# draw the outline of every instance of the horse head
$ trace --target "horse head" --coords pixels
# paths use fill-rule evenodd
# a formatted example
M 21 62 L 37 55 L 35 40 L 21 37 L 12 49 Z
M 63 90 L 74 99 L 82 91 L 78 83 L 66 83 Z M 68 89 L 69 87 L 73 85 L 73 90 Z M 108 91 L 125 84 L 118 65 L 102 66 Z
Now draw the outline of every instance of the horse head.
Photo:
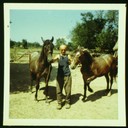
M 75 51 L 75 55 L 72 61 L 71 65 L 71 69 L 75 69 L 78 64 L 80 64 L 83 59 L 84 56 L 83 55 L 87 52 L 89 51 L 83 47 L 78 46 L 78 47 Z
M 53 50 L 54 47 L 53 42 L 54 38 L 53 36 L 51 40 L 47 39 L 48 40 L 43 40 L 42 36 L 41 38 L 43 42 L 42 53 L 42 54 L 46 56 L 49 62 L 52 58 Z

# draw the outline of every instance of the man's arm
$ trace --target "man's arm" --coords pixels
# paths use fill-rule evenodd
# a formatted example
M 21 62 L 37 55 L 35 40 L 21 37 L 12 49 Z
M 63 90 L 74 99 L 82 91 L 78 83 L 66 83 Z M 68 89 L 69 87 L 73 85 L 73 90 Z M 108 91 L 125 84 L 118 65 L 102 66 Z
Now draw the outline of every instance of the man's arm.
M 68 55 L 69 65 L 71 64 L 72 60 L 72 59 L 71 55 Z
M 51 63 L 55 63 L 53 62 L 58 61 L 59 57 L 59 55 L 57 55 L 53 58 L 52 59 L 50 62 Z

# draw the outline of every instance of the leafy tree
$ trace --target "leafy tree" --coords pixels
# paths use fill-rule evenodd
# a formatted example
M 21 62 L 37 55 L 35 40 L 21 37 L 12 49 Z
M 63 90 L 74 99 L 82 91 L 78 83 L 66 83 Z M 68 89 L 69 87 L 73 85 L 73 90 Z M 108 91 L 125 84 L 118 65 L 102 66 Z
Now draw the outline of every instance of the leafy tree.
M 10 40 L 10 47 L 13 48 L 15 46 L 16 42 L 12 40 Z
M 103 19 L 98 17 L 99 18 L 95 18 L 91 12 L 87 12 L 89 13 L 83 13 L 81 14 L 82 18 L 82 23 L 77 23 L 76 27 L 73 30 L 71 34 L 72 35 L 72 39 L 71 40 L 76 43 L 75 44 L 76 46 L 80 45 L 88 48 L 95 48 L 96 46 L 96 37 L 100 32 L 101 34 L 102 28 L 103 30 L 104 25 L 106 22 L 107 21 Z
M 60 46 L 60 45 L 65 44 L 66 44 L 66 40 L 63 38 L 58 38 L 56 41 L 55 46 L 58 50 Z
M 23 39 L 22 42 L 23 48 L 26 49 L 28 48 L 27 44 L 27 40 L 25 39 Z
M 82 46 L 85 41 L 86 41 L 84 37 L 84 32 L 85 30 L 83 25 L 79 23 L 77 23 L 76 26 L 71 33 L 71 39 L 73 43 L 75 49 L 76 48 L 77 48 L 78 45 L 81 45 Z M 81 38 L 82 37 L 84 38 Z
M 40 47 L 40 44 L 38 42 L 31 43 L 33 44 L 33 47 L 37 47 L 35 48 Z
M 114 45 L 117 41 L 118 39 L 118 11 L 115 11 L 111 10 L 113 11 L 109 11 L 105 14 L 105 18 L 107 22 L 102 32 L 103 33 L 100 33 L 97 37 L 97 46 L 99 46 L 103 49 L 107 49 L 111 52 Z
M 67 46 L 69 51 L 70 51 L 74 50 L 74 46 L 72 42 L 68 42 Z
M 114 10 L 110 11 L 104 11 L 100 10 L 102 11 L 95 11 L 95 13 L 89 12 L 85 13 L 81 13 L 82 19 L 81 18 L 82 22 L 81 23 L 77 23 L 75 27 L 73 29 L 71 33 L 71 40 L 75 48 L 79 45 L 83 46 L 90 49 L 100 47 L 98 48 L 105 49 L 109 49 L 110 52 L 112 48 L 117 40 L 118 36 L 118 11 Z

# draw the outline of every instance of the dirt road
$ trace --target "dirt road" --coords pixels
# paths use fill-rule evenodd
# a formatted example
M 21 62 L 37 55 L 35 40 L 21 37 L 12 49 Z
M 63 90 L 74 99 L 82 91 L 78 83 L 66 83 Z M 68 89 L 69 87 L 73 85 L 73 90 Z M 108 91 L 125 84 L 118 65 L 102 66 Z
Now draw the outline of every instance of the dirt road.
M 83 82 L 79 67 L 74 70 L 71 70 L 73 79 L 72 86 L 71 107 L 68 111 L 64 106 L 60 111 L 56 109 L 57 102 L 56 101 L 56 81 L 57 63 L 54 63 L 49 84 L 49 91 L 50 103 L 49 105 L 45 103 L 43 91 L 44 83 L 42 78 L 40 85 L 40 89 L 38 95 L 39 102 L 34 101 L 34 93 L 30 93 L 29 90 L 30 80 L 28 63 L 11 63 L 10 66 L 10 99 L 9 114 L 9 118 L 12 119 L 103 119 L 114 120 L 118 119 L 118 87 L 116 82 L 114 82 L 112 89 L 112 95 L 108 98 L 105 93 L 106 86 L 106 82 L 105 77 L 101 77 L 96 79 L 97 80 L 92 81 L 91 86 L 94 92 L 93 93 L 87 92 L 88 100 L 85 102 L 82 101 L 83 89 Z

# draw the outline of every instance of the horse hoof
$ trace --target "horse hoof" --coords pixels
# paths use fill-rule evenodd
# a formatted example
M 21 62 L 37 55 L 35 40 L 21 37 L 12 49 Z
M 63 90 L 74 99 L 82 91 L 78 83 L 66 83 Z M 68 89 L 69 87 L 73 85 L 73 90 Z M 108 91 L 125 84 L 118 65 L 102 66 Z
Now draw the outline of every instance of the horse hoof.
M 35 97 L 35 101 L 39 102 L 40 101 L 36 98 Z
M 87 99 L 87 97 L 83 97 L 82 100 L 84 103 Z
M 48 106 L 50 103 L 49 101 L 45 101 L 45 102 Z
M 90 87 L 88 90 L 89 92 L 93 92 L 93 91 Z
M 111 92 L 110 91 L 107 95 L 109 98 L 111 96 Z
M 33 94 L 34 92 L 35 91 L 31 91 L 30 94 Z
M 109 89 L 104 90 L 107 92 L 109 92 Z

